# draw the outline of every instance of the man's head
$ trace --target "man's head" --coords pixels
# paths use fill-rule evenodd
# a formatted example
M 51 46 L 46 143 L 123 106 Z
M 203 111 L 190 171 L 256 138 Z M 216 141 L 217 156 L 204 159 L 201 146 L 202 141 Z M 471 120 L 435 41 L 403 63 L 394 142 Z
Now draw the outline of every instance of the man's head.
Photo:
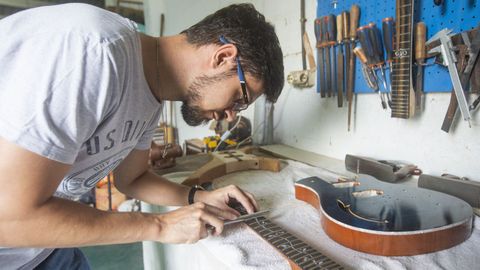
M 212 69 L 195 78 L 188 88 L 187 96 L 182 107 L 182 113 L 185 120 L 189 125 L 198 125 L 214 118 L 218 120 L 222 118 L 233 119 L 237 110 L 244 109 L 262 94 L 266 95 L 267 100 L 275 102 L 280 94 L 284 84 L 283 57 L 279 42 L 272 25 L 266 22 L 264 16 L 256 11 L 252 4 L 241 4 L 228 6 L 208 16 L 198 23 L 183 31 L 186 36 L 188 42 L 196 47 L 211 46 L 210 55 Z M 240 81 L 244 78 L 244 86 Z

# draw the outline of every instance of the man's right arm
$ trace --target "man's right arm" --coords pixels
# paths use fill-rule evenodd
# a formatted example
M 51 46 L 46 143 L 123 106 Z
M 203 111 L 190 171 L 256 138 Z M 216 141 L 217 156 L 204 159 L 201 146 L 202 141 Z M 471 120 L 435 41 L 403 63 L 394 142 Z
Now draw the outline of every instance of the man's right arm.
M 214 224 L 223 228 L 223 224 L 215 215 L 217 210 L 208 205 L 200 204 L 191 205 L 163 215 L 157 215 L 141 213 L 118 213 L 101 211 L 76 202 L 54 197 L 53 194 L 71 166 L 51 160 L 24 149 L 14 144 L 0 138 L 0 246 L 7 247 L 67 247 L 104 244 L 126 243 L 147 240 L 182 243 L 194 242 L 208 235 L 205 227 L 205 223 Z

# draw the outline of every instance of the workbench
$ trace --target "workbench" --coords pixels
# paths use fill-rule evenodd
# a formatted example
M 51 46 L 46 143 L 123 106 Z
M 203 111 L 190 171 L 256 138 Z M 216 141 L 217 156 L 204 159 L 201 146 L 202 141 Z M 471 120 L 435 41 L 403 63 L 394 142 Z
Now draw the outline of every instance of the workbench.
M 340 245 L 329 238 L 322 229 L 317 210 L 304 202 L 295 199 L 294 182 L 308 176 L 317 176 L 334 181 L 338 175 L 352 176 L 345 168 L 343 161 L 303 151 L 286 146 L 265 146 L 258 154 L 262 155 L 282 157 L 288 156 L 304 162 L 283 159 L 282 170 L 277 173 L 265 171 L 249 171 L 233 173 L 214 180 L 214 186 L 219 187 L 234 184 L 254 194 L 261 209 L 272 208 L 268 218 L 327 256 L 348 268 L 359 269 L 478 269 L 480 259 L 477 253 L 480 246 L 480 222 L 475 218 L 475 227 L 470 238 L 462 244 L 446 250 L 428 254 L 404 257 L 391 257 L 377 256 L 355 251 Z M 243 223 L 227 227 L 221 236 L 208 238 L 191 245 L 173 245 L 144 242 L 144 269 L 250 269 L 254 270 L 265 269 L 291 269 L 286 260 L 266 242 L 260 238 Z M 177 167 L 155 172 L 173 181 L 182 182 L 192 172 L 208 162 L 209 158 L 205 155 L 193 155 L 177 159 Z M 161 212 L 170 211 L 176 208 L 154 206 L 143 203 L 142 212 Z M 407 185 L 416 185 L 416 178 L 413 177 L 401 183 Z

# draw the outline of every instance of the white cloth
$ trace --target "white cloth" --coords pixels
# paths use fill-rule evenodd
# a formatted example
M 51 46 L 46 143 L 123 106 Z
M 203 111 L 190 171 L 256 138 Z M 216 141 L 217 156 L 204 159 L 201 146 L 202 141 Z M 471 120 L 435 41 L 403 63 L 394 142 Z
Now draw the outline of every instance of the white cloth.
M 134 23 L 118 15 L 93 6 L 82 4 L 67 4 L 26 10 L 0 20 L 0 116 L 0 137 L 47 158 L 72 165 L 70 170 L 60 184 L 54 196 L 76 199 L 94 187 L 96 183 L 111 171 L 134 149 L 148 150 L 161 112 L 161 105 L 154 97 L 146 81 L 143 69 L 140 40 Z M 39 256 L 43 249 L 0 249 L 0 269 L 16 269 L 34 258 L 32 251 Z M 15 258 L 15 250 L 20 254 Z
M 334 181 L 337 175 L 328 171 L 292 161 L 288 161 L 288 165 L 278 173 L 259 171 L 249 171 L 230 174 L 215 181 L 215 187 L 235 184 L 254 194 L 262 209 L 273 208 L 273 212 L 269 215 L 269 219 L 318 250 L 347 268 L 371 270 L 380 269 L 430 269 L 444 269 L 461 270 L 480 269 L 479 249 L 480 245 L 480 222 L 476 218 L 474 231 L 467 241 L 450 249 L 423 255 L 399 257 L 389 257 L 372 255 L 356 251 L 345 247 L 332 240 L 326 235 L 321 226 L 319 214 L 316 209 L 304 202 L 295 199 L 294 190 L 294 182 L 310 176 L 320 176 L 325 179 Z M 228 226 L 220 237 L 210 237 L 195 244 L 206 249 L 231 270 L 274 270 L 291 269 L 286 260 L 266 242 L 244 224 Z

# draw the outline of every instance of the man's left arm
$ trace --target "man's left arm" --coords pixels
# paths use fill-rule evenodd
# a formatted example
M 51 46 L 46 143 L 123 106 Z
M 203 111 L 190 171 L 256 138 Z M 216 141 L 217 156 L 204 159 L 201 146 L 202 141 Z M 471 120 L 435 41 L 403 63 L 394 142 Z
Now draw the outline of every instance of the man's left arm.
M 190 187 L 172 182 L 167 179 L 155 174 L 149 170 L 148 162 L 149 154 L 149 150 L 138 150 L 134 149 L 126 158 L 114 171 L 114 176 L 115 186 L 123 193 L 129 196 L 152 204 L 161 205 L 181 206 L 188 205 L 188 195 Z M 194 198 L 194 202 L 203 202 L 234 213 L 238 216 L 238 212 L 232 209 L 227 205 L 230 199 L 234 198 L 244 206 L 248 213 L 253 213 L 258 207 L 254 197 L 248 193 L 235 186 L 232 185 L 227 187 L 222 188 L 212 191 L 196 191 Z

